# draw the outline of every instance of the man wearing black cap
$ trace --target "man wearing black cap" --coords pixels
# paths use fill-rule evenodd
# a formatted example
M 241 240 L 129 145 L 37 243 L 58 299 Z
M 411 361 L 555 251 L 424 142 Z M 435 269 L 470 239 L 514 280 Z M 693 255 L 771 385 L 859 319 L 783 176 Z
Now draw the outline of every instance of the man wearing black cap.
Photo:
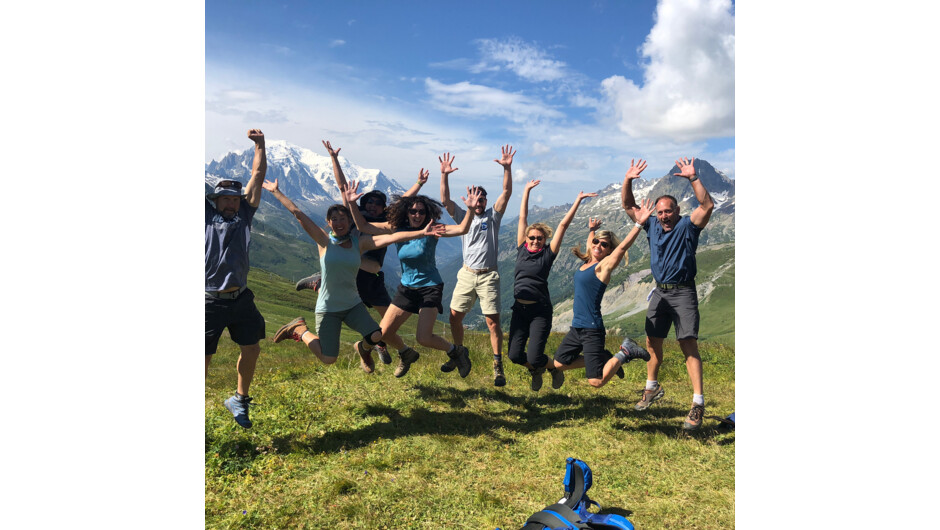
M 247 288 L 251 221 L 260 203 L 266 167 L 265 143 L 262 131 L 254 129 L 248 131 L 248 137 L 256 143 L 251 176 L 243 195 L 241 182 L 223 179 L 216 184 L 214 190 L 206 196 L 205 219 L 205 309 L 206 375 L 223 330 L 227 327 L 233 341 L 240 346 L 241 353 L 237 362 L 238 381 L 236 394 L 223 402 L 238 424 L 249 429 L 252 424 L 249 418 L 248 406 L 251 400 L 248 393 L 260 351 L 259 341 L 265 336 L 265 321 L 255 305 L 253 293 Z

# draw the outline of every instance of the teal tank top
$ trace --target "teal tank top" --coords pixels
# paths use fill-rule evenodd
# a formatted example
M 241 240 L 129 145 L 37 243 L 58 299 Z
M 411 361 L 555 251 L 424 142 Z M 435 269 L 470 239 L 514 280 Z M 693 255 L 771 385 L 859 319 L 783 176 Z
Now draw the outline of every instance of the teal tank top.
M 320 265 L 322 278 L 315 311 L 319 313 L 341 311 L 348 310 L 361 302 L 358 292 L 356 281 L 357 274 L 361 263 L 361 256 L 358 241 L 358 234 L 354 231 L 350 234 L 351 247 L 347 249 L 330 241 L 325 251 L 320 257 Z

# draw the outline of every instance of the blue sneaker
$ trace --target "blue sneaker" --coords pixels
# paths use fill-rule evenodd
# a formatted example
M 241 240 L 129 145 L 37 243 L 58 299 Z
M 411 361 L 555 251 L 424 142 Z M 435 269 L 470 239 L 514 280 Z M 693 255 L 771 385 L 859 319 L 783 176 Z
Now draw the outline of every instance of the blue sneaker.
M 248 406 L 253 398 L 247 397 L 241 397 L 237 394 L 224 401 L 224 405 L 234 416 L 235 421 L 242 427 L 247 429 L 252 427 L 252 423 L 249 417 L 248 410 Z

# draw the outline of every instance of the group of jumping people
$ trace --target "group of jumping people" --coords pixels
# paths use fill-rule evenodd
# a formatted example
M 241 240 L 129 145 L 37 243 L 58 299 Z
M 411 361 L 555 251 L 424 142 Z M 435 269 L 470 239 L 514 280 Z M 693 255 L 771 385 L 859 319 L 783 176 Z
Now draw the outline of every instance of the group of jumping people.
M 363 372 L 375 372 L 374 350 L 384 364 L 392 364 L 389 345 L 399 351 L 395 377 L 404 377 L 420 356 L 397 332 L 414 313 L 418 315 L 415 339 L 421 346 L 448 354 L 440 369 L 467 377 L 472 367 L 468 349 L 463 344 L 463 319 L 479 298 L 493 348 L 494 386 L 506 385 L 501 353 L 503 337 L 500 322 L 500 280 L 497 268 L 499 226 L 512 192 L 511 167 L 515 151 L 507 144 L 496 161 L 503 167 L 503 189 L 492 207 L 487 208 L 487 192 L 481 185 L 466 188 L 465 211 L 450 199 L 448 176 L 457 169 L 449 152 L 439 157 L 441 172 L 441 203 L 419 193 L 430 175 L 423 167 L 411 188 L 390 203 L 380 190 L 359 191 L 359 182 L 346 180 L 339 159 L 339 149 L 324 141 L 344 203 L 328 207 L 325 227 L 320 227 L 279 190 L 278 181 L 264 181 L 266 162 L 262 131 L 252 129 L 248 135 L 256 144 L 252 175 L 243 195 L 239 181 L 221 180 L 206 201 L 206 373 L 223 328 L 228 327 L 232 338 L 241 348 L 237 393 L 224 402 L 240 426 L 250 428 L 248 391 L 264 333 L 264 322 L 246 285 L 251 221 L 260 201 L 261 188 L 271 193 L 296 219 L 318 246 L 320 272 L 297 283 L 296 288 L 316 290 L 315 325 L 311 330 L 300 316 L 278 329 L 273 342 L 291 339 L 302 342 L 324 365 L 334 364 L 339 354 L 342 323 L 363 337 L 354 344 Z M 572 252 L 583 261 L 574 274 L 574 301 L 571 327 L 551 359 L 544 352 L 552 323 L 553 307 L 547 281 L 567 230 L 583 200 L 598 194 L 581 192 L 555 230 L 542 223 L 527 224 L 529 194 L 541 181 L 528 181 L 520 204 L 508 352 L 509 361 L 529 369 L 531 391 L 540 390 L 544 372 L 549 371 L 553 389 L 563 386 L 566 370 L 583 368 L 591 386 L 602 387 L 615 375 L 624 378 L 623 364 L 635 359 L 647 360 L 647 384 L 636 410 L 644 410 L 665 394 L 656 377 L 662 360 L 662 342 L 673 322 L 693 386 L 693 406 L 682 427 L 698 429 L 704 414 L 701 362 L 697 351 L 698 312 L 694 278 L 698 235 L 709 219 L 714 204 L 695 173 L 694 159 L 677 160 L 678 177 L 689 179 L 699 204 L 690 217 L 680 218 L 677 199 L 668 195 L 636 204 L 631 184 L 646 167 L 645 161 L 633 162 L 625 177 L 621 197 L 623 207 L 633 222 L 622 242 L 596 218 L 589 219 L 586 251 L 574 246 Z M 652 272 L 657 285 L 646 316 L 647 348 L 625 338 L 616 355 L 605 349 L 606 330 L 601 313 L 601 301 L 612 274 L 643 229 L 650 242 Z M 461 236 L 463 260 L 450 303 L 451 342 L 433 331 L 438 314 L 443 314 L 444 281 L 436 265 L 437 238 Z M 395 244 L 403 274 L 393 299 L 389 296 L 381 269 L 388 246 Z M 445 208 L 457 224 L 438 223 Z M 377 324 L 366 307 L 375 308 L 382 320 Z

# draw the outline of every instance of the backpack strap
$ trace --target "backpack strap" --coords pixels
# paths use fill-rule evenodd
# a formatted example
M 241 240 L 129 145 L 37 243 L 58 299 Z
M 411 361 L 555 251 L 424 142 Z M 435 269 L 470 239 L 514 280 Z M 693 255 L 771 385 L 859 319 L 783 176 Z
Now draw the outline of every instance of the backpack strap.
M 582 522 L 578 514 L 566 505 L 556 503 L 534 514 L 528 518 L 525 525 L 522 530 L 532 530 L 546 528 L 556 530 L 561 529 L 570 530 L 574 529 L 583 530 L 590 530 L 590 526 Z
M 634 525 L 629 520 L 622 516 L 615 514 L 591 514 L 586 520 L 590 529 L 597 530 L 634 530 Z
M 581 460 L 570 457 L 566 459 L 566 472 L 564 480 L 565 495 L 559 502 L 572 509 L 577 509 L 591 484 L 590 468 Z

